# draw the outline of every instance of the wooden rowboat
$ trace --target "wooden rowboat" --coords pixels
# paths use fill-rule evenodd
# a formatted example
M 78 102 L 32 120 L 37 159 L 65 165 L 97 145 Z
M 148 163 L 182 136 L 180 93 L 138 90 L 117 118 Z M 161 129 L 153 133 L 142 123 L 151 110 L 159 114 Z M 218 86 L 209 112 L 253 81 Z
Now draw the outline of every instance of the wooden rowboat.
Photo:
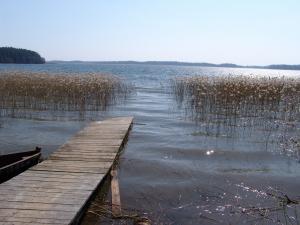
M 4 155 L 0 155 L 0 183 L 2 183 L 19 174 L 26 170 L 32 166 L 37 164 L 41 155 L 41 148 L 37 147 L 36 148 L 36 149 L 31 151 L 16 153 L 8 154 Z

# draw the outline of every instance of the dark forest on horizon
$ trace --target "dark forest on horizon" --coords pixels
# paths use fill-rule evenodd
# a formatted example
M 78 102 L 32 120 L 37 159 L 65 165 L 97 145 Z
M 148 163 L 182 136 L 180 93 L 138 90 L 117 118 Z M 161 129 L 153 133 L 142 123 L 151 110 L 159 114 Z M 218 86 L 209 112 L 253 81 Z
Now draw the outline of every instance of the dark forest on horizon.
M 10 47 L 0 47 L 0 63 L 4 63 L 11 64 L 9 63 L 22 64 L 43 64 L 45 63 L 45 59 L 40 56 L 37 52 L 25 49 L 16 48 Z

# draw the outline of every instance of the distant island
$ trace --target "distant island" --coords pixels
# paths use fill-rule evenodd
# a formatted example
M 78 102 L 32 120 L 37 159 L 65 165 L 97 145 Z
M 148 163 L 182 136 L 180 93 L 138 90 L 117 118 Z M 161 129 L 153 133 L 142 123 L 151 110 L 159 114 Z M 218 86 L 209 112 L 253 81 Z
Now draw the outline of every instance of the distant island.
M 0 63 L 6 63 L 11 64 L 9 63 L 22 64 L 43 64 L 45 63 L 45 59 L 41 57 L 38 53 L 30 50 L 16 48 L 10 47 L 0 47 Z
M 300 64 L 298 65 L 277 64 L 264 66 L 257 66 L 253 65 L 245 66 L 229 63 L 216 64 L 210 63 L 194 63 L 188 62 L 168 61 L 143 61 L 145 62 L 137 61 L 82 61 L 78 60 L 68 61 L 55 60 L 47 62 L 50 63 L 93 63 L 112 64 L 132 64 L 153 65 L 164 65 L 185 66 L 192 66 L 211 67 L 215 67 L 236 68 L 247 68 L 268 69 L 289 70 L 300 70 Z

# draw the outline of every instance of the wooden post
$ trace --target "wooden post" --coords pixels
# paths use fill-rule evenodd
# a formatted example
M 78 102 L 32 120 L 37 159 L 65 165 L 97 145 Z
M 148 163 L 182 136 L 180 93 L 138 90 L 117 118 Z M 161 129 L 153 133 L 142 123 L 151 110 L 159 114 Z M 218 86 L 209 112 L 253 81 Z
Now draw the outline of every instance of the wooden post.
M 115 217 L 121 216 L 122 212 L 121 213 L 121 208 L 120 193 L 118 180 L 117 175 L 117 171 L 114 169 L 112 169 L 111 172 L 111 177 L 112 177 L 111 181 L 111 185 L 112 203 L 112 215 Z

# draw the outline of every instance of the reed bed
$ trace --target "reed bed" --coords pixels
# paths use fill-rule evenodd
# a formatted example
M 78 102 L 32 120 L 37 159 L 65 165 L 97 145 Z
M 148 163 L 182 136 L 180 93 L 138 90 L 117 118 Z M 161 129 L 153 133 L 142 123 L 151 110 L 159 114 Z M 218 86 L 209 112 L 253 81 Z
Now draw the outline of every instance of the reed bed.
M 195 77 L 178 77 L 172 81 L 173 92 L 179 104 L 184 104 L 188 112 L 193 115 L 193 119 L 197 120 L 218 119 L 226 121 L 233 121 L 238 118 L 251 118 L 276 119 L 287 121 L 292 121 L 299 120 L 300 112 L 300 79 L 286 78 L 282 77 L 278 78 L 235 76 L 218 77 L 200 76 Z M 213 118 L 209 116 L 214 115 Z
M 104 111 L 111 105 L 117 102 L 118 100 L 126 98 L 129 91 L 128 86 L 119 78 L 115 76 L 95 73 L 81 74 L 54 74 L 44 73 L 22 72 L 0 72 L 0 111 L 2 116 L 15 116 L 30 111 L 61 111 L 59 112 L 72 111 L 78 112 L 82 115 L 85 111 Z
M 195 77 L 179 77 L 172 80 L 173 93 L 180 107 L 184 107 L 187 116 L 196 122 L 200 131 L 195 134 L 203 134 L 216 137 L 241 138 L 245 141 L 253 141 L 253 143 L 260 143 L 266 150 L 283 154 L 296 159 L 300 162 L 300 143 L 299 139 L 300 121 L 300 79 L 283 77 L 279 78 L 239 76 L 211 77 L 206 76 L 199 76 Z

